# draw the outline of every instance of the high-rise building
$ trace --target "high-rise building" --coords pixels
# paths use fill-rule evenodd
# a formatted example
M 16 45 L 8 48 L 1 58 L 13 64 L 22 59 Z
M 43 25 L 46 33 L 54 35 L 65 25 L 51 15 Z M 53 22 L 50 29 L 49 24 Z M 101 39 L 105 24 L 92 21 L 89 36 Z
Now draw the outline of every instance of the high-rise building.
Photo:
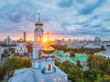
M 66 40 L 62 39 L 60 45 L 65 45 L 65 41 Z
M 87 40 L 83 40 L 82 42 L 84 47 L 85 46 L 87 45 Z
M 79 39 L 67 42 L 67 49 L 70 49 L 79 48 L 79 40 L 77 40 Z
M 1 48 L 0 46 L 0 62 L 1 60 L 2 56 L 1 58 L 1 51 L 2 53 Z
M 60 45 L 61 41 L 62 40 L 56 39 L 55 40 L 55 45 Z
M 110 46 L 108 46 L 106 50 L 107 54 L 110 55 Z
M 99 37 L 95 37 L 94 41 L 94 45 L 97 46 L 101 46 L 101 39 Z
M 8 36 L 6 40 L 6 44 L 8 45 L 11 45 L 11 39 L 9 35 Z
M 24 32 L 24 40 L 26 43 L 26 32 Z

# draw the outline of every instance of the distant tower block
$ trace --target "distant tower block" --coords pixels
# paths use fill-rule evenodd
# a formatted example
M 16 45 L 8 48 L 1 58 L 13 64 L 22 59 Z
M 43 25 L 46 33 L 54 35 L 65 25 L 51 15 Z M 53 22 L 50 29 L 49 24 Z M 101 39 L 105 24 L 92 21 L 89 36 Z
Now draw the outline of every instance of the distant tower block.
M 24 32 L 24 40 L 26 43 L 26 32 Z
M 8 45 L 11 45 L 11 39 L 9 35 L 8 36 L 6 40 L 6 44 Z
M 0 62 L 2 57 L 1 56 L 1 47 L 0 50 Z

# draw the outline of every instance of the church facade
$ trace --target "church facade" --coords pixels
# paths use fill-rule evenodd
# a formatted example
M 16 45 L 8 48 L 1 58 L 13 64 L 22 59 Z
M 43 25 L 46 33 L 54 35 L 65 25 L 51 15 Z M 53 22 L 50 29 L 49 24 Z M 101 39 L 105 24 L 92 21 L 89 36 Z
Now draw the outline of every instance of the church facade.
M 53 52 L 54 50 L 51 46 L 47 45 L 44 47 L 43 43 L 42 45 L 44 35 L 43 24 L 44 23 L 40 22 L 40 18 L 38 18 L 38 21 L 39 22 L 35 23 L 34 38 L 35 44 L 34 42 L 33 49 L 33 55 L 32 68 L 36 69 L 39 68 L 40 68 L 43 73 L 48 73 L 57 71 L 56 70 L 56 68 L 54 66 L 54 60 L 55 58 Z
M 15 48 L 15 53 L 22 54 L 29 52 L 28 51 L 28 49 L 26 47 L 26 42 L 23 42 L 25 41 L 21 38 L 17 41 L 16 50 Z

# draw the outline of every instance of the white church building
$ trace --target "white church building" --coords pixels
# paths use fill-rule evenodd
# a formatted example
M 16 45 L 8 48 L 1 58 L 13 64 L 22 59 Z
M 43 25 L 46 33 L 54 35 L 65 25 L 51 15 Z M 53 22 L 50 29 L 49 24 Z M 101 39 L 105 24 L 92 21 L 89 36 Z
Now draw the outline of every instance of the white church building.
M 28 49 L 26 47 L 26 42 L 23 42 L 25 41 L 21 38 L 17 41 L 16 50 L 15 48 L 15 53 L 22 54 L 29 52 L 28 51 Z

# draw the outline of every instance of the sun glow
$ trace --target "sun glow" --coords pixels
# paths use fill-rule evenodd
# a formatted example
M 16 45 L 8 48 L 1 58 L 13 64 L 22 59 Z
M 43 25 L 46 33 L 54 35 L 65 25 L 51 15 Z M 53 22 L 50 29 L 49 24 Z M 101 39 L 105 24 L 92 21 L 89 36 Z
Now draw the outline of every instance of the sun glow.
M 44 38 L 43 41 L 46 42 L 47 42 L 47 38 Z

